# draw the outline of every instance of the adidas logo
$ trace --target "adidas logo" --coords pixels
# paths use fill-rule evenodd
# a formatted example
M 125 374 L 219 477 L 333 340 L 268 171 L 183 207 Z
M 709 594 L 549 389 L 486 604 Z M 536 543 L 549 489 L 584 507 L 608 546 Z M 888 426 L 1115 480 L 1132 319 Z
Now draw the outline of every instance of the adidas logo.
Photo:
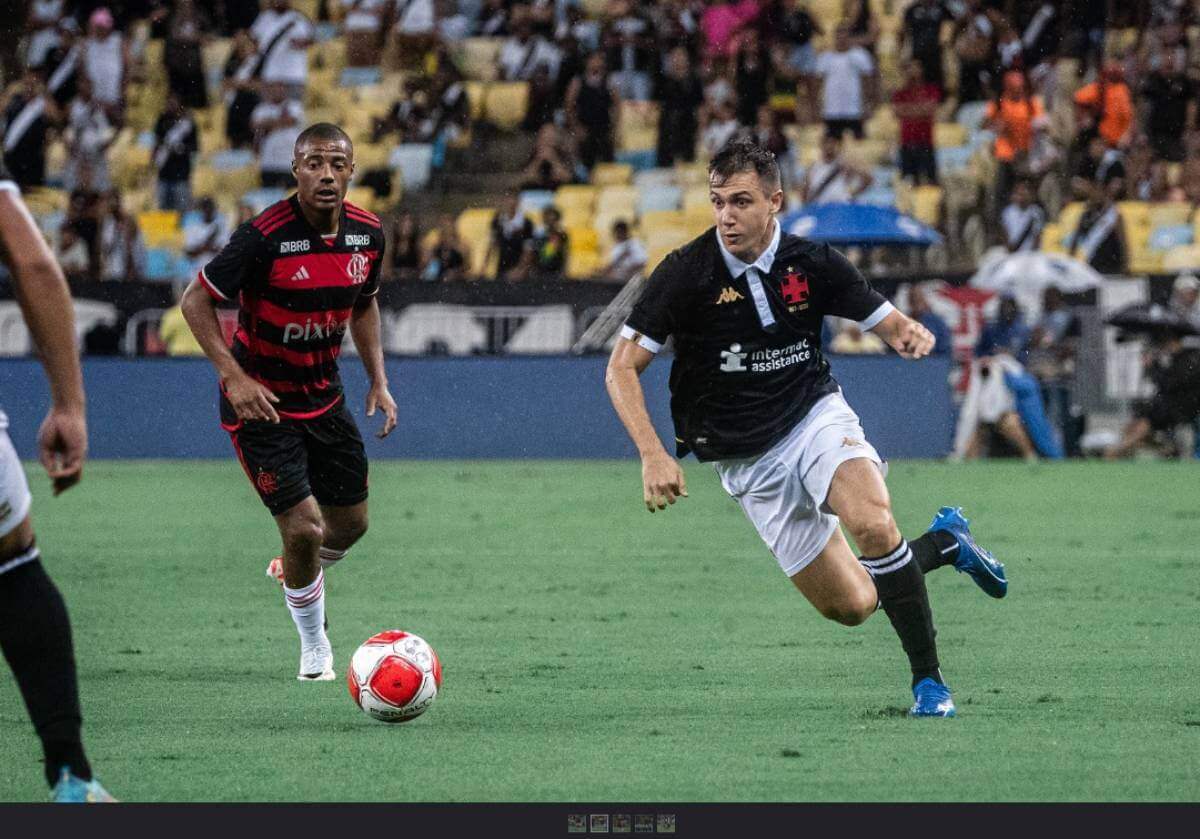
M 729 287 L 724 287 L 715 302 L 715 306 L 727 303 L 735 302 L 745 298 L 735 288 Z
M 299 270 L 292 275 L 290 279 L 292 281 L 299 281 L 309 279 L 310 275 L 305 266 L 301 266 Z

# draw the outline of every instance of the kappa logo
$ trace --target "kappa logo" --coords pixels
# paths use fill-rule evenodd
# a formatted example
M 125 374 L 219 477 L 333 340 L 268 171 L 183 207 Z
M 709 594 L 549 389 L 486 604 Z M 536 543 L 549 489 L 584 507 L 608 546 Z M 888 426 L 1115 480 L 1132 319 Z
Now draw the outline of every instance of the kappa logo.
M 719 305 L 735 302 L 739 300 L 743 300 L 744 296 L 734 288 L 730 287 L 723 287 L 714 304 Z
M 842 447 L 857 447 L 862 446 L 865 444 L 860 440 L 848 437 L 844 437 L 842 443 Z
M 311 244 L 309 240 L 298 240 L 296 241 L 288 241 L 280 243 L 280 253 L 285 254 L 307 252 L 311 249 Z
M 745 372 L 747 368 L 745 367 L 744 362 L 748 354 L 742 351 L 742 346 L 738 343 L 733 343 L 727 351 L 721 351 L 722 363 L 719 369 L 723 372 Z
M 360 284 L 366 281 L 370 265 L 370 261 L 366 255 L 359 253 L 355 253 L 350 258 L 347 267 L 347 273 L 351 280 L 356 284 Z
M 310 275 L 305 266 L 301 266 L 290 278 L 291 281 L 300 281 L 310 279 Z

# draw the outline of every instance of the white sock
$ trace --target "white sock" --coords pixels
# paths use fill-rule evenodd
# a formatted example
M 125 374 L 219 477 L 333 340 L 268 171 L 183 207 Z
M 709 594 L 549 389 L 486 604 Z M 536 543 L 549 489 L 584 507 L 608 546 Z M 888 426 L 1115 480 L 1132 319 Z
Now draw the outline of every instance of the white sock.
M 321 568 L 325 569 L 333 566 L 346 557 L 348 550 L 337 550 L 325 547 L 319 548 L 319 560 Z
M 289 588 L 285 585 L 283 590 L 288 607 L 301 638 L 302 646 L 306 648 L 319 645 L 329 645 L 323 626 L 324 622 L 324 579 L 322 571 L 318 571 L 316 579 L 310 585 L 297 589 Z

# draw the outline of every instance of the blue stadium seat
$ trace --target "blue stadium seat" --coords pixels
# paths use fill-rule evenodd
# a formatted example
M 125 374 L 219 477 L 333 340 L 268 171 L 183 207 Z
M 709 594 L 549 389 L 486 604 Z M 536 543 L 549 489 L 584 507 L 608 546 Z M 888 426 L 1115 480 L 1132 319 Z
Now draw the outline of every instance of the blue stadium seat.
M 656 149 L 644 149 L 642 150 L 630 150 L 617 152 L 615 156 L 616 162 L 626 163 L 632 165 L 635 172 L 655 168 L 657 161 Z
M 430 179 L 432 167 L 433 147 L 429 144 L 404 143 L 397 146 L 391 153 L 389 160 L 389 168 L 400 171 L 404 190 L 419 190 L 425 187 Z
M 212 155 L 210 163 L 214 170 L 235 170 L 253 166 L 257 166 L 257 158 L 253 151 L 241 149 L 217 151 Z
M 150 281 L 170 282 L 176 279 L 186 271 L 186 261 L 171 251 L 159 248 L 152 248 L 147 250 L 145 271 L 146 279 Z
M 939 148 L 936 151 L 937 164 L 939 173 L 944 174 L 956 173 L 964 170 L 968 167 L 973 151 L 972 146 L 966 146 Z
M 639 215 L 649 212 L 680 209 L 682 198 L 682 190 L 677 186 L 662 184 L 647 188 L 638 187 L 638 205 Z
M 549 190 L 525 190 L 519 194 L 519 209 L 522 213 L 535 215 L 540 214 L 545 207 L 554 203 L 554 192 Z
M 339 84 L 343 87 L 358 87 L 379 84 L 382 80 L 382 70 L 378 67 L 347 67 L 342 71 Z

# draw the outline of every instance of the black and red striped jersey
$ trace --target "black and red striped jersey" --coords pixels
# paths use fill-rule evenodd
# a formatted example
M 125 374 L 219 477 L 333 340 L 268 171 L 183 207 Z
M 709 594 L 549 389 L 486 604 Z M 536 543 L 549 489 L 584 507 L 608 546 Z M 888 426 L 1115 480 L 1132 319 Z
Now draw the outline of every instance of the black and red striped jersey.
M 276 407 L 281 415 L 301 419 L 317 416 L 340 399 L 342 390 L 337 361 L 353 308 L 378 293 L 385 239 L 379 217 L 344 201 L 336 236 L 323 236 L 304 217 L 294 194 L 237 228 L 222 251 L 200 271 L 200 281 L 211 295 L 221 301 L 238 300 L 239 320 L 232 347 L 233 354 L 246 373 L 272 390 L 281 400 Z

